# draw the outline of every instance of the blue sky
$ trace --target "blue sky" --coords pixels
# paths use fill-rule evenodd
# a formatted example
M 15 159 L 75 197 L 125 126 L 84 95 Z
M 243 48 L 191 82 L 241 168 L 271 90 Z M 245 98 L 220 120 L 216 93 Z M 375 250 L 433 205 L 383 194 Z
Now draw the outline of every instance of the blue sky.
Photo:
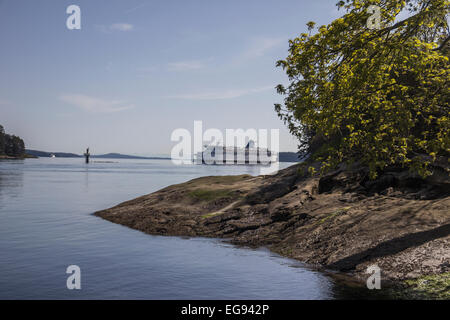
M 146 1 L 142 0 L 112 1 L 96 0 L 82 1 L 44 0 L 40 1 L 0 0 L 0 122 L 8 132 L 22 136 L 28 148 L 51 151 L 81 152 L 89 145 L 93 153 L 117 152 L 142 155 L 168 154 L 175 143 L 170 141 L 172 130 L 179 128 L 193 130 L 193 120 L 202 120 L 204 128 L 280 129 L 280 151 L 296 151 L 296 142 L 274 112 L 273 104 L 283 101 L 273 88 L 280 83 L 286 83 L 287 79 L 282 70 L 275 67 L 275 62 L 287 56 L 288 40 L 305 31 L 307 22 L 312 20 L 319 24 L 327 24 L 342 14 L 335 7 L 336 0 L 305 1 L 223 0 Z M 81 7 L 81 30 L 68 30 L 66 26 L 66 9 L 71 3 Z

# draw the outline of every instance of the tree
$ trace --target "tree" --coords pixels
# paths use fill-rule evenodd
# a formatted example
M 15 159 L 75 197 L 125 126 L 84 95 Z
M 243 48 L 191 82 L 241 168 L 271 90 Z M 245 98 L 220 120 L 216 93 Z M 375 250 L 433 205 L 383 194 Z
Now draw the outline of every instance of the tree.
M 5 134 L 3 126 L 0 125 L 0 155 L 5 153 Z
M 2 154 L 14 157 L 20 157 L 24 155 L 25 153 L 25 147 L 24 142 L 20 137 L 13 135 L 6 134 L 4 130 L 3 126 L 0 125 L 0 155 Z
M 441 156 L 448 159 L 450 152 L 449 79 L 449 27 L 447 21 L 449 10 L 449 0 L 349 0 L 339 2 L 336 6 L 345 10 L 345 14 L 328 25 L 319 27 L 314 34 L 314 22 L 308 23 L 309 34 L 304 33 L 289 42 L 289 57 L 276 63 L 287 72 L 290 86 L 277 85 L 278 92 L 285 96 L 284 105 L 276 104 L 275 109 L 293 134 L 299 138 L 299 150 L 322 162 L 322 172 L 331 168 L 344 161 L 351 162 L 358 161 L 369 167 L 371 177 L 375 178 L 378 171 L 390 165 L 405 166 L 425 176 L 430 174 L 429 165 Z M 375 4 L 380 10 L 380 28 L 372 30 L 366 26 L 371 13 L 368 7 Z M 409 17 L 397 22 L 396 18 L 401 11 L 409 13 Z

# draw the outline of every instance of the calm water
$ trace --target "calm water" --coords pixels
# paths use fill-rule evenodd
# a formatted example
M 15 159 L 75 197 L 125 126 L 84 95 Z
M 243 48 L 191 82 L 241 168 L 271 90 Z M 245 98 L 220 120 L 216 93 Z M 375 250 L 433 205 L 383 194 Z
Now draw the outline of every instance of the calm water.
M 55 159 L 44 158 L 19 161 L 0 161 L 0 299 L 71 299 L 76 298 L 95 299 L 331 299 L 336 297 L 338 290 L 330 278 L 295 261 L 282 258 L 263 249 L 257 250 L 238 248 L 215 239 L 166 237 L 151 236 L 95 217 L 92 213 L 172 184 L 207 175 L 240 174 L 258 174 L 258 168 L 242 166 L 175 166 L 168 160 L 111 160 L 115 163 L 92 163 L 87 166 L 79 159 Z M 73 264 L 81 268 L 81 290 L 67 290 L 66 285 L 66 267 Z

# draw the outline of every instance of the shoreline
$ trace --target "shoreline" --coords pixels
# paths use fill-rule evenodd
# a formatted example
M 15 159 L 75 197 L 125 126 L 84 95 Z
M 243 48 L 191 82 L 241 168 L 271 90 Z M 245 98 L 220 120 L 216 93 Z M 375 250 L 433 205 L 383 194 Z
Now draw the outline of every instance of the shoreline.
M 38 158 L 38 157 L 31 155 L 26 154 L 22 156 L 16 156 L 0 155 L 0 160 L 20 160 L 29 159 L 27 158 L 33 159 Z
M 450 292 L 436 293 L 436 288 L 421 288 L 424 282 L 450 286 L 450 198 L 448 174 L 421 181 L 410 174 L 399 170 L 388 171 L 374 181 L 366 180 L 364 168 L 339 169 L 322 177 L 311 177 L 305 173 L 305 164 L 297 164 L 280 171 L 274 176 L 212 176 L 199 178 L 175 185 L 94 213 L 103 219 L 154 235 L 219 238 L 236 245 L 252 247 L 266 247 L 277 254 L 328 270 L 344 274 L 360 283 L 364 283 L 368 276 L 365 272 L 369 265 L 376 264 L 382 269 L 382 283 L 412 288 L 416 297 L 427 296 L 450 299 Z

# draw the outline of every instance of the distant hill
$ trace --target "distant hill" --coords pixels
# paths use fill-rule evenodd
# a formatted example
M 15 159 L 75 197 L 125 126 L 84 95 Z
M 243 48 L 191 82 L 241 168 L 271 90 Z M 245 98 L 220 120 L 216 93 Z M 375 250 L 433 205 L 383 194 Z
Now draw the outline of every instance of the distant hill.
M 39 157 L 50 157 L 53 153 L 56 157 L 65 158 L 79 158 L 83 156 L 76 154 L 72 153 L 54 152 L 49 152 L 34 150 L 27 149 L 25 150 L 27 154 Z
M 53 154 L 58 158 L 81 158 L 84 156 L 77 154 L 73 153 L 55 152 L 49 152 L 36 150 L 26 149 L 27 154 L 39 157 L 49 157 Z M 121 153 L 107 153 L 109 154 L 97 155 L 91 155 L 91 158 L 114 159 L 159 159 L 170 160 L 170 157 L 145 157 L 129 155 L 119 154 Z
M 109 154 L 95 155 L 91 155 L 91 158 L 108 159 L 137 159 L 148 160 L 157 159 L 170 160 L 170 157 L 146 157 L 140 156 L 128 155 L 117 153 L 107 153 Z M 49 157 L 53 154 L 58 158 L 81 158 L 84 156 L 77 154 L 73 153 L 55 152 L 49 152 L 36 150 L 26 149 L 25 152 L 31 156 L 42 157 Z M 279 152 L 279 162 L 299 162 L 298 154 L 294 152 Z
M 126 155 L 118 153 L 107 153 L 109 154 L 97 155 L 92 155 L 91 158 L 97 158 L 116 159 L 160 159 L 169 160 L 172 158 L 168 157 L 144 157 L 140 156 Z
M 300 161 L 299 156 L 299 154 L 295 152 L 279 152 L 279 162 L 298 162 Z

